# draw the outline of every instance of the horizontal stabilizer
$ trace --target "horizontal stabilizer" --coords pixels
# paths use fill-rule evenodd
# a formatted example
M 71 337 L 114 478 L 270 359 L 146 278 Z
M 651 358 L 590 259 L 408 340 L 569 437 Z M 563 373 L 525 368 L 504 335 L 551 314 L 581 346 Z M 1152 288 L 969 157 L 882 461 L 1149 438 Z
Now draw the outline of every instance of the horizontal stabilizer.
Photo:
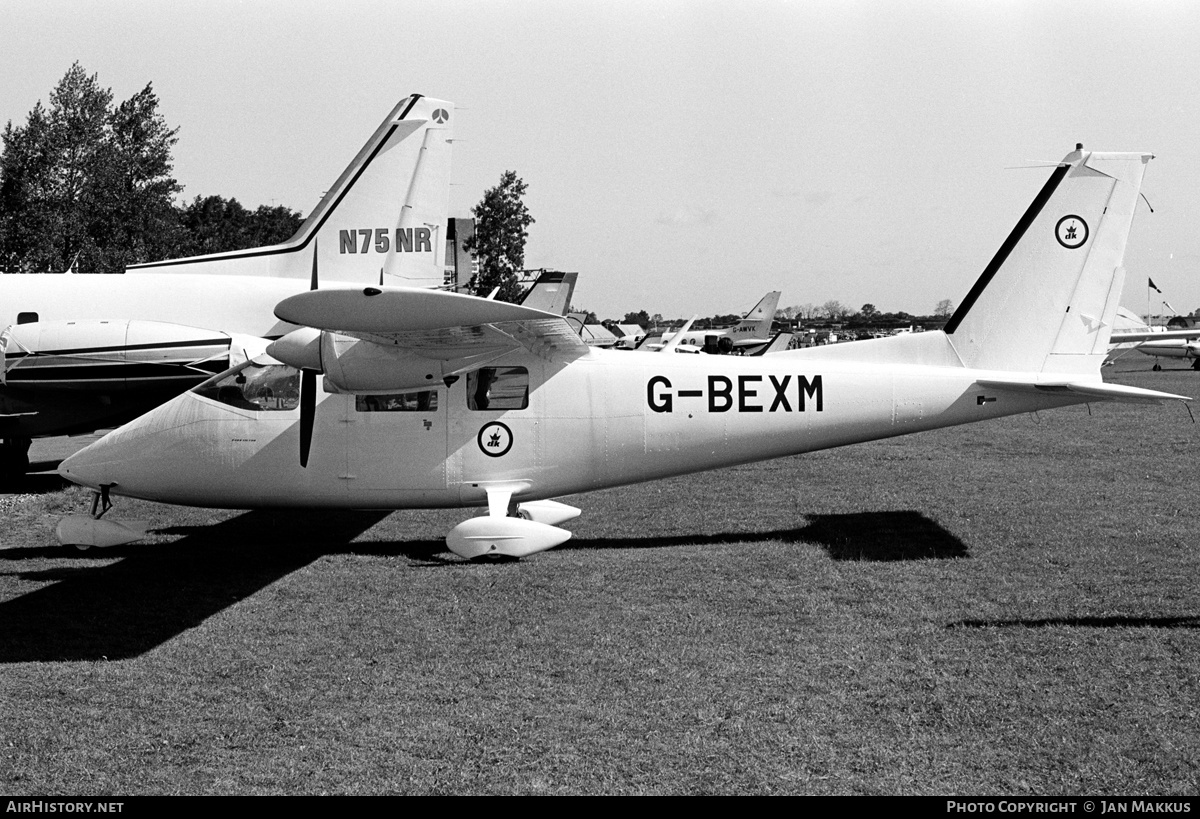
M 1135 403 L 1142 402 L 1160 403 L 1167 400 L 1191 401 L 1190 397 L 1134 387 L 1100 382 L 1045 382 L 990 380 L 978 380 L 977 385 L 990 389 L 1045 395 L 1059 394 L 1082 396 L 1093 399 Z
M 1110 344 L 1137 342 L 1177 340 L 1191 340 L 1200 338 L 1200 329 L 1183 330 L 1156 332 L 1113 332 L 1110 337 Z

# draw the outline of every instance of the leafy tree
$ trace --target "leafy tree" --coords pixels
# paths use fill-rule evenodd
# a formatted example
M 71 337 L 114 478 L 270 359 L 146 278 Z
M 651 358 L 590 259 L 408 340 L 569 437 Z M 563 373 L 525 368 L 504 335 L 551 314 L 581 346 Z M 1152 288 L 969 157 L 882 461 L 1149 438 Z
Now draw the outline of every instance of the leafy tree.
M 192 256 L 276 244 L 290 238 L 303 222 L 301 215 L 283 206 L 261 206 L 251 213 L 234 198 L 227 199 L 215 195 L 206 197 L 197 197 L 188 205 L 180 210 L 180 223 L 183 230 L 183 238 L 171 256 Z
M 620 323 L 623 324 L 636 324 L 645 329 L 649 327 L 651 323 L 651 317 L 644 309 L 637 312 L 627 312 Z
M 272 206 L 260 205 L 252 214 L 250 220 L 250 229 L 246 236 L 248 243 L 243 247 L 256 247 L 277 244 L 285 241 L 293 236 L 304 222 L 303 215 L 284 206 Z
M 178 240 L 172 197 L 182 189 L 172 176 L 171 150 L 176 141 L 177 129 L 169 129 L 157 109 L 159 102 L 150 85 L 114 108 L 112 94 L 76 62 L 52 92 L 48 109 L 38 102 L 24 126 L 6 125 L 0 159 L 0 263 L 10 272 L 64 271 L 78 254 L 80 272 L 120 272 L 126 265 L 160 256 Z
M 468 284 L 469 292 L 479 295 L 487 295 L 493 288 L 500 287 L 496 298 L 503 301 L 514 302 L 522 295 L 517 275 L 524 267 L 524 251 L 528 227 L 535 222 L 522 200 L 528 186 L 511 171 L 505 171 L 498 186 L 486 191 L 482 200 L 471 210 L 476 220 L 474 235 L 465 244 L 466 248 L 474 252 L 479 265 L 477 273 Z
M 834 300 L 830 300 L 823 304 L 821 309 L 828 318 L 834 321 L 840 321 L 850 315 L 850 310 L 843 305 L 840 301 Z
M 879 312 L 874 304 L 868 303 L 863 305 L 859 312 L 864 319 L 869 320 L 877 316 Z

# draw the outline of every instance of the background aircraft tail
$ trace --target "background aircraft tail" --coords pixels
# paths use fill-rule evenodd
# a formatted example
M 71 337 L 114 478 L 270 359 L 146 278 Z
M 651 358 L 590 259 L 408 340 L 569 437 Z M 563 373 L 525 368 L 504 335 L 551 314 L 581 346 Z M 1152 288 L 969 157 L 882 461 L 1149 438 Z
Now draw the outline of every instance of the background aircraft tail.
M 750 331 L 756 338 L 771 338 L 772 325 L 782 291 L 771 291 L 766 294 L 742 319 L 736 327 L 743 332 Z
M 127 272 L 168 272 L 267 276 L 308 279 L 313 255 L 303 251 L 316 241 L 322 280 L 379 284 L 382 269 L 384 284 L 439 287 L 443 282 L 446 252 L 450 164 L 454 105 L 448 102 L 413 94 L 399 102 L 319 202 L 293 237 L 280 245 L 130 266 Z
M 523 306 L 529 307 L 558 315 L 566 315 L 570 307 L 574 289 L 578 276 L 577 272 L 543 271 L 526 292 L 519 303 Z
M 970 368 L 1062 374 L 1097 374 L 1104 360 L 1125 277 L 1123 258 L 1146 164 L 1153 156 L 1146 153 L 1105 153 L 1084 151 L 1081 145 L 1064 158 L 944 329 L 961 362 Z

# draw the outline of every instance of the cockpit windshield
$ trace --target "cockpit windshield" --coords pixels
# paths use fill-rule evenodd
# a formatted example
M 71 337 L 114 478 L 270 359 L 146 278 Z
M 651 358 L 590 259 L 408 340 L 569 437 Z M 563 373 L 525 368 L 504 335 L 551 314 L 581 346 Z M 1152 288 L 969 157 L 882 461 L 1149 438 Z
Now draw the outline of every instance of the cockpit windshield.
M 296 409 L 299 403 L 300 371 L 296 368 L 280 364 L 260 364 L 252 360 L 216 376 L 193 388 L 192 392 L 233 407 L 254 411 L 283 411 Z

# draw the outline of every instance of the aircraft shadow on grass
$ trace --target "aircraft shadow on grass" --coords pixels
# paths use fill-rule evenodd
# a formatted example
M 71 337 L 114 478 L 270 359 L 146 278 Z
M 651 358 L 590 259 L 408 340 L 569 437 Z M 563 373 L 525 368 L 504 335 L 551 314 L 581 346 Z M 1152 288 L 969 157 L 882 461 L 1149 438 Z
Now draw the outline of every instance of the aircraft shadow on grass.
M 0 480 L 0 493 L 25 494 L 45 494 L 61 491 L 73 485 L 55 471 L 61 461 L 44 461 L 30 464 L 30 472 L 8 480 Z
M 1147 616 L 1094 616 L 1092 617 L 1039 618 L 1005 620 L 967 620 L 948 624 L 947 628 L 1046 628 L 1069 627 L 1102 628 L 1136 628 L 1195 629 L 1200 628 L 1200 616 L 1151 617 Z
M 968 557 L 969 553 L 964 543 L 940 525 L 917 511 L 905 510 L 840 514 L 808 515 L 806 524 L 800 527 L 761 532 L 729 532 L 706 535 L 681 535 L 665 537 L 613 538 L 587 538 L 569 541 L 558 549 L 654 548 L 770 541 L 776 540 L 791 544 L 809 543 L 822 547 L 834 561 L 899 561 L 925 559 L 948 559 Z
M 0 663 L 115 660 L 138 656 L 326 554 L 349 545 L 351 540 L 380 521 L 387 513 L 338 512 L 308 515 L 248 512 L 213 526 L 177 528 L 185 537 L 172 544 L 133 545 L 95 552 L 96 559 L 125 558 L 104 566 L 83 564 L 20 575 L 28 580 L 57 582 L 0 604 Z M 20 549 L 3 555 L 17 558 L 61 556 L 61 549 Z
M 443 540 L 352 543 L 353 539 L 381 521 L 389 513 L 339 512 L 306 515 L 258 511 L 244 513 L 216 525 L 167 527 L 156 533 L 182 536 L 172 544 L 132 545 L 86 553 L 78 564 L 21 574 L 21 578 L 53 584 L 0 604 L 0 663 L 114 660 L 132 658 L 158 646 L 322 556 L 333 553 L 408 557 L 429 567 L 463 564 L 460 559 L 446 560 Z M 807 525 L 785 530 L 660 537 L 578 539 L 564 547 L 578 549 L 640 549 L 712 544 L 778 541 L 821 545 L 834 560 L 892 561 L 967 556 L 966 546 L 943 528 L 915 511 L 809 516 Z M 60 548 L 10 550 L 2 560 L 62 557 Z M 107 565 L 87 564 L 90 555 Z

